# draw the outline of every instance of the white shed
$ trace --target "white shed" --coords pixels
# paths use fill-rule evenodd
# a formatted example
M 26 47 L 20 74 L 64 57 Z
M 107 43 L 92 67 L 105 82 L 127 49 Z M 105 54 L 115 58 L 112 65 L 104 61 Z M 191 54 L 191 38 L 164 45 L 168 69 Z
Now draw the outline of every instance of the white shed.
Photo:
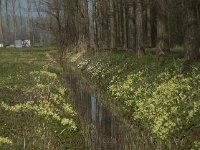
M 18 48 L 22 48 L 23 47 L 22 44 L 22 40 L 15 40 L 15 47 Z

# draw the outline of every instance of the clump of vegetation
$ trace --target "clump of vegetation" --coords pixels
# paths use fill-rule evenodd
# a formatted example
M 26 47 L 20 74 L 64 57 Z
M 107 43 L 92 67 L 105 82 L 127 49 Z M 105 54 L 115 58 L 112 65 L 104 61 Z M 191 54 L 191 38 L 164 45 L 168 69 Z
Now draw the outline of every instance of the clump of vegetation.
M 50 149 L 54 150 L 75 149 L 81 149 L 83 145 L 82 136 L 80 129 L 80 124 L 76 113 L 70 105 L 69 102 L 71 98 L 69 89 L 63 86 L 62 82 L 56 73 L 49 71 L 49 66 L 47 65 L 43 66 L 43 61 L 41 61 L 42 57 L 38 57 L 38 52 L 24 52 L 23 58 L 17 56 L 18 61 L 13 63 L 11 58 L 15 56 L 8 51 L 3 51 L 4 55 L 10 58 L 11 62 L 4 62 L 3 59 L 0 63 L 0 67 L 3 72 L 0 78 L 0 149 L 10 149 L 15 150 L 22 149 Z M 30 58 L 34 58 L 35 62 L 30 64 L 27 60 L 26 54 L 30 57 L 30 53 L 35 54 Z M 46 60 L 45 62 L 49 64 L 47 57 L 42 58 Z M 45 56 L 45 52 L 40 52 L 44 56 Z
M 3 137 L 0 137 L 0 148 L 4 148 L 2 147 L 6 148 L 4 147 L 12 145 L 12 141 L 6 137 L 7 138 Z
M 191 150 L 199 150 L 200 148 L 200 142 L 196 141 L 194 141 L 193 146 Z
M 77 58 L 75 54 L 69 56 L 68 60 L 76 64 L 78 68 L 84 72 L 104 88 L 108 91 L 106 92 L 113 97 L 113 102 L 120 106 L 121 111 L 127 118 L 131 118 L 131 121 L 136 121 L 153 133 L 154 137 L 162 141 L 167 144 L 171 143 L 175 141 L 176 146 L 184 146 L 188 148 L 191 148 L 193 142 L 200 139 L 199 133 L 200 129 L 199 125 L 200 119 L 199 120 L 200 110 L 200 71 L 199 64 L 192 65 L 189 73 L 183 72 L 183 60 L 175 57 L 171 57 L 163 64 L 159 64 L 153 55 L 148 55 L 141 59 L 137 59 L 133 56 L 131 56 L 125 52 L 121 51 L 115 52 L 107 52 L 97 53 L 96 56 L 88 53 L 78 58 Z

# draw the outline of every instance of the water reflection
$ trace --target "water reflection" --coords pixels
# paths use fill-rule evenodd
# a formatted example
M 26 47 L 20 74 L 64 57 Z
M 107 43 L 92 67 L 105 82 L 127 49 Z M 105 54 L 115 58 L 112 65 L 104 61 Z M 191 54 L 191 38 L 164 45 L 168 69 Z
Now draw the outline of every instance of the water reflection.
M 74 95 L 74 106 L 76 110 L 80 115 L 86 124 L 85 125 L 85 130 L 87 130 L 87 134 L 85 134 L 85 140 L 87 145 L 87 150 L 91 149 L 92 150 L 136 150 L 143 150 L 147 149 L 147 150 L 151 149 L 148 143 L 143 137 L 143 133 L 137 130 L 131 132 L 131 130 L 121 122 L 114 116 L 112 114 L 107 108 L 103 106 L 100 99 L 94 90 L 88 89 L 89 85 L 81 79 L 79 74 L 73 72 L 69 67 L 65 66 L 64 69 L 65 74 L 65 78 L 67 83 L 73 91 Z M 90 128 L 92 124 L 93 128 Z

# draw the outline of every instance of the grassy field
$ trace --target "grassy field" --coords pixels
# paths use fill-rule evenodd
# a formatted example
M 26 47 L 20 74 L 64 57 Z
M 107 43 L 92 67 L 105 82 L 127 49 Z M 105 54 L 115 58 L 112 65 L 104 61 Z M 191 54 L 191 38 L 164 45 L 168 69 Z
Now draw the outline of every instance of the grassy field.
M 79 129 L 80 127 L 77 118 L 76 113 L 68 103 L 70 99 L 70 92 L 63 84 L 56 73 L 49 71 L 49 67 L 61 71 L 61 70 L 55 62 L 50 59 L 48 52 L 50 52 L 54 49 L 48 48 L 39 48 L 35 49 L 0 49 L 0 149 L 11 150 L 20 150 L 22 149 L 31 150 L 35 149 L 40 150 L 47 149 L 51 150 L 80 149 L 83 145 Z
M 38 69 L 42 66 L 49 62 L 49 60 L 47 57 L 47 52 L 49 51 L 38 49 L 0 49 L 0 71 L 1 77 L 0 75 L 1 80 L 9 75 L 13 75 L 17 72 L 29 71 L 33 70 Z
M 109 51 L 104 51 L 94 54 L 94 52 L 89 51 L 86 53 L 74 53 L 67 55 L 67 61 L 74 65 L 99 86 L 103 88 L 112 99 L 111 103 L 116 105 L 120 111 L 119 114 L 131 121 L 132 123 L 136 122 L 151 132 L 156 140 L 162 141 L 163 145 L 165 145 L 167 150 L 170 146 L 174 149 L 200 149 L 200 117 L 199 119 L 200 111 L 200 63 L 198 62 L 185 67 L 181 47 L 176 47 L 164 63 L 160 63 L 154 55 L 156 49 L 151 49 L 146 56 L 141 59 L 137 59 L 132 55 L 123 50 Z

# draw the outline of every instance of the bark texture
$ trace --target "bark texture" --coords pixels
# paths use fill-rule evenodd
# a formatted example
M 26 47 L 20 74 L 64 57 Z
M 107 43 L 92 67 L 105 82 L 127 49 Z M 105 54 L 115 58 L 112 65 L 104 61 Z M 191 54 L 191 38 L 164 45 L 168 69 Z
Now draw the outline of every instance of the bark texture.
M 199 57 L 199 40 L 198 42 L 199 34 L 197 18 L 197 14 L 196 7 L 198 3 L 198 1 L 194 0 L 185 0 L 184 2 L 186 13 L 185 33 L 184 45 L 185 53 L 185 61 L 191 62 L 197 60 Z
M 158 50 L 157 54 L 158 56 L 162 54 L 163 55 L 165 55 L 170 52 L 169 41 L 168 23 L 168 14 L 167 10 L 168 0 L 160 0 L 158 1 L 157 2 L 157 50 Z
M 142 0 L 135 0 L 136 8 L 136 53 L 137 57 L 141 57 L 143 56 L 145 52 L 144 45 L 144 13 L 143 15 L 144 1 Z

